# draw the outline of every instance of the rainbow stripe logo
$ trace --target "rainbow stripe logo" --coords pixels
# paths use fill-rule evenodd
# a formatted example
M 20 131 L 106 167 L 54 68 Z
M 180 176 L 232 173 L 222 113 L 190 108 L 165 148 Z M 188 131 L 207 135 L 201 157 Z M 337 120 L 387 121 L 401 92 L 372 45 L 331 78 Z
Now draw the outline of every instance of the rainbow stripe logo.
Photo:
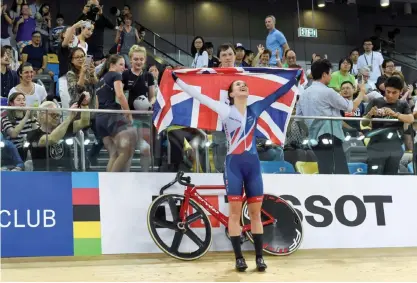
M 94 172 L 74 172 L 72 175 L 72 193 L 73 215 L 73 225 L 74 247 L 74 256 L 87 256 L 102 255 L 101 242 L 100 204 L 99 191 L 99 178 L 98 173 Z

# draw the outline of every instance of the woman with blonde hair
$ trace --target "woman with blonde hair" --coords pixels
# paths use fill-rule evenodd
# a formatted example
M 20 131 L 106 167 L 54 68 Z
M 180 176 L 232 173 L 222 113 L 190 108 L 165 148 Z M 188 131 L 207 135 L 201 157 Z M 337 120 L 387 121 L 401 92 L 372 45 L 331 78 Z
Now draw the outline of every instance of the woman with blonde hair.
M 151 110 L 155 95 L 155 85 L 153 75 L 145 69 L 146 59 L 147 54 L 145 48 L 134 44 L 130 49 L 129 56 L 131 64 L 131 68 L 123 72 L 122 79 L 124 86 L 124 91 L 128 93 L 128 105 L 131 110 L 138 110 L 147 111 Z M 142 157 L 141 160 L 142 169 L 146 171 L 148 170 L 150 161 L 150 146 L 143 138 L 143 134 L 142 132 L 145 124 L 151 124 L 149 115 L 135 115 L 133 124 L 137 130 L 139 141 L 139 146 Z

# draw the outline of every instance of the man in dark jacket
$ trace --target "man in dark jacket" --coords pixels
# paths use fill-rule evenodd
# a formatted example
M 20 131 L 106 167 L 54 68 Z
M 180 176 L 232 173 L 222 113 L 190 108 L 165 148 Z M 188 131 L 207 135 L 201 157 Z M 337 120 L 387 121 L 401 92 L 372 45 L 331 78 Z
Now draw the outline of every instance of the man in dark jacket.
M 104 57 L 103 49 L 104 43 L 104 32 L 105 28 L 114 29 L 115 25 L 107 18 L 104 16 L 102 6 L 100 6 L 98 0 L 91 0 L 84 6 L 83 13 L 76 21 L 77 22 L 81 20 L 89 20 L 94 22 L 94 32 L 92 36 L 86 41 L 88 44 L 88 54 L 93 55 L 95 62 L 102 60 Z M 94 10 L 98 11 L 96 14 Z

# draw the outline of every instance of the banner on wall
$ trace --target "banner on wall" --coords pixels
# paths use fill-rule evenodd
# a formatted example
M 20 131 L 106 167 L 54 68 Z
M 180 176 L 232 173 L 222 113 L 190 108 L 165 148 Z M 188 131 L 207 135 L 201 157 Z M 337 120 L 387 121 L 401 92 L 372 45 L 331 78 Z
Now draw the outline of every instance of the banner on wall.
M 66 256 L 73 255 L 73 227 L 72 188 L 71 173 L 35 172 L 1 172 L 1 204 L 0 217 L 1 237 L 1 257 L 15 257 Z
M 414 176 L 372 176 L 328 175 L 287 175 L 263 174 L 265 193 L 276 194 L 291 202 L 303 218 L 304 234 L 302 249 L 353 248 L 398 247 L 417 246 L 417 224 L 409 221 L 409 215 L 417 215 L 417 206 L 413 204 L 417 196 L 417 190 L 414 185 Z M 150 237 L 147 226 L 147 212 L 152 200 L 158 195 L 161 187 L 173 180 L 176 174 L 164 173 L 141 173 L 135 174 L 99 173 L 102 235 L 102 254 L 139 253 L 157 253 L 161 252 Z M 214 222 L 212 233 L 213 233 L 212 251 L 228 251 L 232 249 L 229 241 L 226 236 L 224 227 L 218 223 Z M 199 185 L 221 185 L 223 181 L 221 174 L 190 174 L 193 183 Z M 214 191 L 203 191 L 207 198 L 221 211 L 227 215 L 227 206 L 224 189 Z M 182 194 L 184 190 L 183 186 L 177 184 L 165 192 Z M 251 243 L 245 243 L 244 249 L 252 249 Z

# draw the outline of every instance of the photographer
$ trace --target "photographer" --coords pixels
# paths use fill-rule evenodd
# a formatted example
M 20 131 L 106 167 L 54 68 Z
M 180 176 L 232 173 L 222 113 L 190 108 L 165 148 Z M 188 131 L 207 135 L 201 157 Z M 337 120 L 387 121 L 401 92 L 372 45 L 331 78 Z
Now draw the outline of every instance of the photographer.
M 83 14 L 75 21 L 85 20 L 83 21 L 89 20 L 94 23 L 94 33 L 87 41 L 89 47 L 88 50 L 88 54 L 93 56 L 95 62 L 100 61 L 104 56 L 103 52 L 104 40 L 104 28 L 114 29 L 115 27 L 113 23 L 109 19 L 104 16 L 102 7 L 99 4 L 99 0 L 89 0 L 85 6 L 84 5 Z

